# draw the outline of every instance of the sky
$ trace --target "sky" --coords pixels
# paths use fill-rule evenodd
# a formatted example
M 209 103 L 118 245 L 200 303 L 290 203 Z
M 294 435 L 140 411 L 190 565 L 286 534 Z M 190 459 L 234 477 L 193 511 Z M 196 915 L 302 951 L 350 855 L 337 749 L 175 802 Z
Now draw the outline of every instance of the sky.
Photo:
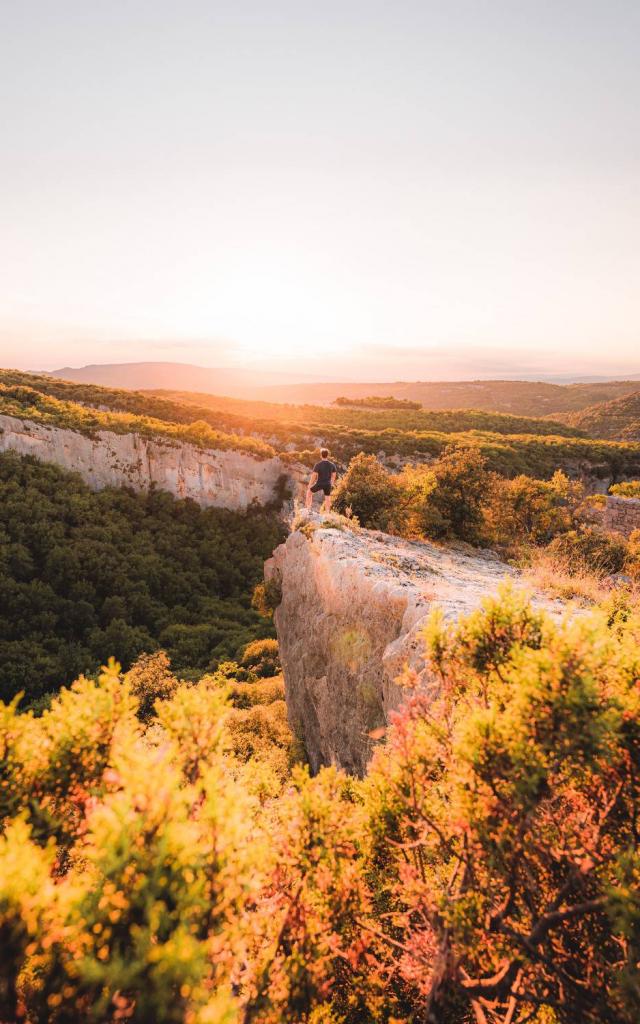
M 152 360 L 247 366 L 368 380 L 490 376 L 640 372 L 640 10 L 637 0 L 367 0 L 151 0 L 18 0 L 0 3 L 0 364 L 40 370 L 89 363 Z

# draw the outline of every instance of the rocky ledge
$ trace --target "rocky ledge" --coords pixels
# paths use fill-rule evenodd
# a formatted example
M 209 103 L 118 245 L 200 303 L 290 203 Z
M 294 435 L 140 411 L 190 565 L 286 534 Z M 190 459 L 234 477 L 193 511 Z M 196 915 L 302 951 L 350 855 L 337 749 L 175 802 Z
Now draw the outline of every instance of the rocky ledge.
M 523 586 L 516 572 L 491 552 L 447 548 L 428 543 L 407 541 L 377 532 L 347 529 L 337 516 L 324 519 L 310 514 L 265 563 L 265 578 L 273 593 L 282 597 L 274 615 L 283 665 L 289 720 L 294 732 L 303 743 L 313 772 L 323 765 L 335 764 L 356 775 L 363 775 L 376 740 L 369 735 L 387 724 L 390 712 L 401 705 L 406 693 L 395 681 L 406 663 L 419 674 L 421 688 L 431 685 L 422 654 L 421 630 L 432 608 L 437 605 L 452 621 L 476 608 L 483 598 L 509 579 L 518 587 Z
M 140 492 L 154 486 L 179 498 L 190 498 L 201 505 L 243 510 L 253 501 L 266 505 L 276 498 L 279 484 L 285 480 L 290 492 L 297 493 L 304 468 L 288 465 L 278 458 L 261 459 L 238 450 L 206 450 L 191 444 L 137 434 L 99 431 L 90 437 L 73 430 L 0 414 L 0 451 L 12 450 L 21 455 L 30 455 L 80 474 L 93 490 L 111 486 L 129 486 Z

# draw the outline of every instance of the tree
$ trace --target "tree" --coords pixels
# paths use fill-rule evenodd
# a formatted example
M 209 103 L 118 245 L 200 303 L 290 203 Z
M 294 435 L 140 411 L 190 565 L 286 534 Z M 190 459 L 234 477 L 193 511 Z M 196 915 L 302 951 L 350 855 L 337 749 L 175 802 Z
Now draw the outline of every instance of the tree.
M 492 478 L 486 467 L 486 461 L 477 448 L 449 446 L 441 456 L 430 466 L 406 471 L 403 481 L 411 496 L 411 522 L 419 533 L 427 537 L 440 538 L 456 538 L 472 543 L 478 543 L 484 538 L 485 530 L 484 508 L 489 498 Z
M 550 480 L 538 480 L 521 474 L 512 479 L 505 479 L 493 474 L 491 485 L 487 494 L 487 519 L 493 542 L 499 545 L 506 546 L 512 543 L 547 544 L 558 534 L 570 530 L 573 524 L 573 515 L 584 490 L 580 483 L 570 481 L 564 473 L 557 471 Z
M 375 456 L 361 453 L 353 458 L 344 477 L 340 480 L 334 493 L 333 506 L 340 513 L 354 516 L 360 525 L 368 528 L 385 530 L 397 527 L 402 517 L 403 494 L 397 479 L 387 472 Z

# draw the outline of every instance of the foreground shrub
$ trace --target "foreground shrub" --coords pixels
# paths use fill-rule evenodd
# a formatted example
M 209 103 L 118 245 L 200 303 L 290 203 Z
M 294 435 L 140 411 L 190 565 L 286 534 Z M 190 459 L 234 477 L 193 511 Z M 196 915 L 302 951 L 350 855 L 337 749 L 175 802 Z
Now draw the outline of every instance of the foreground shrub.
M 628 593 L 613 594 L 605 610 L 560 624 L 532 607 L 521 593 L 507 590 L 454 627 L 435 615 L 424 634 L 425 654 L 435 685 L 429 693 L 412 693 L 375 752 L 368 777 L 359 782 L 330 767 L 312 778 L 299 766 L 291 771 L 284 705 L 271 690 L 273 681 L 234 682 L 232 664 L 197 685 L 178 683 L 171 697 L 155 701 L 155 716 L 141 722 L 129 682 L 112 664 L 97 682 L 82 680 L 58 696 L 40 719 L 0 704 L 0 940 L 0 1014 L 6 1022 L 227 1024 L 432 1024 L 635 1024 L 640 1014 L 640 871 L 637 811 L 640 799 L 640 617 Z M 230 708 L 225 695 L 235 690 L 263 692 L 264 702 Z
M 48 912 L 54 896 L 51 871 L 54 854 L 50 845 L 45 850 L 32 841 L 28 824 L 20 817 L 9 822 L 4 835 L 0 835 L 0 1019 L 11 1023 L 23 1014 L 18 992 L 18 979 L 22 968 L 29 958 L 37 960 L 37 954 L 42 954 L 42 941 L 48 930 Z
M 638 621 L 610 631 L 601 616 L 557 627 L 511 600 L 490 603 L 455 634 L 436 621 L 427 639 L 431 662 L 440 682 L 439 697 L 415 696 L 390 731 L 387 746 L 376 753 L 366 785 L 372 857 L 388 899 L 379 926 L 396 986 L 409 992 L 421 1020 L 457 1022 L 552 1021 L 563 1024 L 635 1021 L 640 1013 L 636 899 L 632 894 L 637 878 L 636 810 L 640 787 L 635 767 L 640 747 L 637 659 Z

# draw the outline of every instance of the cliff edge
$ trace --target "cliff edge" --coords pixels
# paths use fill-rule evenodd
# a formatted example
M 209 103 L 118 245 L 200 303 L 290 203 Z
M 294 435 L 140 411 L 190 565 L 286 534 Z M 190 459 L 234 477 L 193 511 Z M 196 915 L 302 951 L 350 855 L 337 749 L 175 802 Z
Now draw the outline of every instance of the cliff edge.
M 215 506 L 237 510 L 245 509 L 253 500 L 266 505 L 275 500 L 280 482 L 284 481 L 294 494 L 300 486 L 305 467 L 290 466 L 278 457 L 264 459 L 233 449 L 222 450 L 202 449 L 192 444 L 133 433 L 116 433 L 102 429 L 91 436 L 69 429 L 6 415 L 0 415 L 0 451 L 12 450 L 21 455 L 30 455 L 79 474 L 89 486 L 96 490 L 111 486 L 128 486 L 142 492 L 153 485 L 180 498 L 190 498 L 203 506 Z
M 406 663 L 419 674 L 421 687 L 432 685 L 422 657 L 420 632 L 431 609 L 437 604 L 448 618 L 455 619 L 477 608 L 483 597 L 494 592 L 506 579 L 521 587 L 517 573 L 491 552 L 472 552 L 405 540 L 375 532 L 345 528 L 335 516 L 324 520 L 313 514 L 278 547 L 265 567 L 265 578 L 282 597 L 274 614 L 283 665 L 289 721 L 295 734 L 304 744 L 312 771 L 333 763 L 356 775 L 364 774 L 375 740 L 368 734 L 387 724 L 390 712 L 401 705 L 406 693 L 395 681 Z

